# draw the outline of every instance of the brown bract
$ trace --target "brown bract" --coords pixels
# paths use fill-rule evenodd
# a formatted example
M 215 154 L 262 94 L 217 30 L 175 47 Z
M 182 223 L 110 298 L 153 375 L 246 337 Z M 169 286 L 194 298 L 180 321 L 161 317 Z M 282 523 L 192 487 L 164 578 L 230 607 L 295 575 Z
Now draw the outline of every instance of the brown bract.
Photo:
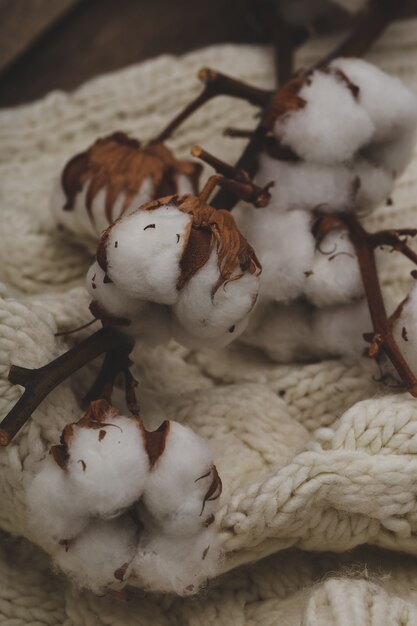
M 113 417 L 120 416 L 120 412 L 108 402 L 103 399 L 92 401 L 84 415 L 78 422 L 69 424 L 64 428 L 60 440 L 60 444 L 51 447 L 50 452 L 54 460 L 63 470 L 67 470 L 70 453 L 70 448 L 76 428 L 85 428 L 99 430 L 98 437 L 99 441 L 103 440 L 106 434 L 104 428 L 109 426 L 118 427 L 117 425 L 109 422 Z M 154 431 L 147 431 L 144 426 L 141 417 L 134 415 L 128 417 L 138 428 L 141 434 L 146 452 L 148 456 L 151 469 L 158 459 L 164 452 L 168 435 L 170 430 L 170 422 L 166 420 Z
M 284 144 L 274 135 L 273 130 L 275 122 L 280 118 L 285 121 L 287 116 L 302 109 L 308 105 L 307 101 L 299 95 L 302 88 L 311 83 L 311 78 L 314 72 L 309 71 L 300 73 L 275 92 L 264 112 L 262 119 L 262 126 L 264 133 L 263 150 L 273 158 L 286 161 L 297 161 L 301 158 L 289 147 Z M 344 72 L 338 68 L 328 67 L 313 71 L 324 73 L 332 76 L 346 87 L 349 91 L 354 99 L 358 100 L 360 90 L 358 86 L 354 84 Z
M 180 263 L 180 276 L 177 283 L 178 290 L 182 289 L 195 274 L 208 260 L 213 249 L 215 248 L 218 256 L 219 279 L 213 289 L 213 296 L 219 287 L 229 280 L 235 280 L 241 277 L 243 273 L 247 272 L 258 275 L 261 271 L 261 265 L 252 247 L 240 232 L 233 217 L 229 212 L 215 209 L 192 194 L 183 196 L 169 196 L 149 203 L 142 206 L 141 210 L 153 210 L 165 204 L 170 204 L 175 206 L 181 211 L 190 215 L 193 219 L 188 228 L 187 237 Z M 240 269 L 242 273 L 234 276 L 236 269 Z
M 152 185 L 152 193 L 154 197 L 177 192 L 177 176 L 181 174 L 189 177 L 196 189 L 201 171 L 201 165 L 187 160 L 177 160 L 169 149 L 162 143 L 152 143 L 144 147 L 135 139 L 130 138 L 122 132 L 116 132 L 111 135 L 97 140 L 88 150 L 73 157 L 64 168 L 61 181 L 67 201 L 63 208 L 67 210 L 73 210 L 76 195 L 82 190 L 84 184 L 89 183 L 86 198 L 86 207 L 90 217 L 93 222 L 92 204 L 99 191 L 106 189 L 105 211 L 107 220 L 112 223 L 114 205 L 119 194 L 125 193 L 122 212 L 126 210 L 139 191 L 146 179 L 150 178 Z

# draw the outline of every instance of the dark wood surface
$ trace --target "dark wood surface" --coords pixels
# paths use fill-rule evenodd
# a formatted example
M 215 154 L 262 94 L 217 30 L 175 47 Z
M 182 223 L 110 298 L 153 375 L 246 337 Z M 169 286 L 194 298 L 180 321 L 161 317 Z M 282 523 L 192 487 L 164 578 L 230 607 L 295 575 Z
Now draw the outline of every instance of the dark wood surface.
M 38 98 L 54 88 L 71 90 L 92 76 L 119 68 L 164 53 L 178 54 L 214 43 L 252 41 L 256 38 L 249 24 L 244 0 L 210 0 L 199 2 L 195 0 L 184 0 L 175 3 L 170 0 L 83 0 L 73 4 L 72 9 L 59 22 L 55 21 L 41 39 L 30 42 L 26 39 L 27 52 L 10 64 L 11 49 L 7 50 L 7 39 L 0 50 L 5 57 L 3 62 L 9 65 L 9 69 L 0 74 L 0 106 L 11 106 Z M 28 15 L 32 0 L 0 0 L 0 12 L 7 17 L 6 9 L 10 13 L 13 2 L 27 5 Z M 0 30 L 7 29 L 8 20 L 15 24 L 17 18 L 8 16 Z M 43 0 L 46 5 L 55 4 L 56 0 Z M 10 45 L 15 38 L 13 33 L 8 39 Z
M 71 90 L 95 75 L 114 70 L 163 53 L 179 54 L 212 44 L 267 41 L 269 27 L 261 26 L 256 16 L 262 2 L 283 2 L 288 0 L 183 0 L 176 2 L 172 0 L 0 0 L 0 107 L 13 106 L 40 98 L 53 89 Z M 317 30 L 323 33 L 345 25 L 348 16 L 328 0 L 319 0 L 326 7 L 325 16 Z M 410 0 L 408 14 L 417 12 L 417 0 Z

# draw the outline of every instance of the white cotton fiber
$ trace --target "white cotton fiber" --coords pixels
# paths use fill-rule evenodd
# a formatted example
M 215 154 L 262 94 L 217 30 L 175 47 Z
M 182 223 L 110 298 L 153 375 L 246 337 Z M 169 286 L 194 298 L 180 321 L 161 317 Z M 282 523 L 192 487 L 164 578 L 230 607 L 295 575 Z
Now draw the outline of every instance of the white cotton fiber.
M 358 104 L 347 83 L 335 72 L 326 73 L 318 69 L 310 76 L 299 92 L 298 96 L 305 101 L 305 105 L 301 108 L 279 117 L 274 126 L 274 134 L 281 143 L 291 148 L 298 156 L 307 161 L 331 165 L 337 162 L 344 162 L 351 159 L 357 151 L 368 142 L 374 131 L 374 126 L 366 110 Z
M 324 307 L 346 303 L 363 296 L 363 285 L 356 253 L 353 245 L 346 230 L 333 230 L 327 234 L 317 246 L 314 257 L 314 261 L 311 265 L 311 272 L 306 279 L 304 295 L 311 303 L 319 307 Z
M 363 340 L 363 334 L 371 331 L 372 327 L 366 300 L 359 300 L 351 303 L 332 307 L 316 308 L 300 300 L 288 305 L 271 304 L 257 311 L 247 330 L 239 339 L 244 343 L 261 349 L 275 362 L 300 362 L 332 357 L 345 356 L 359 358 L 368 344 Z
M 267 208 L 269 210 L 281 211 L 296 210 L 317 210 L 328 213 L 351 210 L 355 200 L 357 188 L 356 176 L 349 164 L 336 163 L 332 164 L 320 164 L 312 162 L 296 161 L 285 161 L 274 159 L 266 154 L 261 154 L 259 161 L 259 170 L 255 180 L 258 185 L 263 186 L 274 180 L 274 186 L 270 189 L 271 199 Z
M 149 471 L 149 461 L 142 432 L 137 419 L 120 416 L 105 418 L 98 428 L 74 427 L 73 435 L 69 448 L 69 458 L 67 466 L 67 475 L 78 500 L 78 506 L 82 506 L 89 516 L 111 517 L 119 513 L 139 499 L 145 486 Z
M 411 157 L 416 134 L 417 120 L 417 96 L 397 78 L 387 74 L 375 66 L 360 59 L 337 59 L 331 63 L 331 67 L 342 70 L 359 88 L 359 103 L 368 114 L 375 128 L 374 132 L 365 153 L 369 157 L 377 164 L 396 174 L 401 173 Z
M 388 170 L 383 167 L 377 167 L 373 165 L 371 161 L 364 158 L 356 158 L 352 166 L 352 171 L 357 182 L 357 192 L 355 202 L 356 209 L 358 213 L 368 213 L 388 200 L 393 188 L 395 180 L 393 174 Z
M 240 339 L 243 343 L 262 349 L 273 361 L 284 363 L 295 361 L 309 361 L 315 357 L 315 347 L 311 339 L 311 307 L 299 301 L 289 304 L 282 304 L 272 303 L 258 307 L 251 319 L 247 329 Z
M 133 336 L 139 341 L 143 341 L 148 345 L 156 345 L 168 341 L 171 336 L 171 323 L 168 307 L 139 299 L 131 297 L 113 283 L 108 281 L 104 272 L 97 262 L 94 262 L 88 271 L 86 283 L 87 289 L 93 301 L 99 310 L 95 314 L 99 313 L 104 316 L 105 321 L 113 321 L 118 329 Z M 123 320 L 129 324 L 119 323 Z M 95 308 L 93 304 L 93 313 Z
M 219 544 L 217 532 L 214 527 L 208 527 L 198 534 L 180 537 L 144 531 L 142 535 L 133 565 L 133 574 L 138 578 L 145 589 L 182 595 L 191 595 L 196 593 L 218 569 L 218 565 L 220 558 Z
M 263 269 L 260 279 L 260 297 L 261 301 L 275 300 L 281 302 L 289 301 L 301 295 L 305 287 L 307 273 L 311 270 L 314 258 L 315 241 L 311 231 L 312 223 L 312 218 L 309 213 L 302 211 L 294 211 L 286 213 L 278 213 L 268 208 L 259 210 L 244 206 L 240 208 L 236 216 L 236 220 L 240 229 L 254 247 Z
M 372 332 L 372 324 L 366 299 L 361 299 L 351 303 L 339 306 L 317 309 L 314 314 L 312 325 L 313 342 L 316 346 L 318 356 L 343 356 L 359 358 L 369 345 L 364 339 L 362 334 Z
M 217 251 L 213 250 L 208 261 L 196 272 L 179 293 L 177 303 L 172 307 L 173 321 L 173 336 L 186 346 L 196 348 L 204 345 L 217 348 L 225 346 L 236 338 L 245 328 L 248 316 L 255 304 L 259 289 L 259 276 L 248 272 L 242 274 L 241 270 L 237 269 L 230 279 L 216 289 L 220 276 Z
M 149 461 L 144 442 L 144 438 L 136 418 L 109 415 L 108 420 L 106 417 L 94 427 L 79 426 L 77 423 L 72 426 L 72 434 L 68 440 L 65 463 L 60 465 L 50 454 L 41 464 L 40 470 L 27 487 L 27 502 L 34 531 L 51 544 L 71 540 L 83 530 L 91 518 L 96 517 L 106 518 L 115 516 L 138 500 L 142 494 L 149 471 Z
M 71 483 L 68 474 L 61 469 L 50 455 L 41 463 L 40 470 L 28 484 L 26 489 L 27 509 L 32 531 L 38 540 L 45 544 L 52 550 L 58 548 L 60 542 L 68 541 L 78 535 L 86 526 L 88 522 L 84 502 L 78 499 L 78 494 Z
M 393 332 L 394 338 L 402 354 L 413 372 L 417 377 L 417 284 L 414 284 L 410 291 L 407 299 L 404 305 L 400 316 L 393 326 Z
M 117 589 L 123 587 L 130 573 L 131 562 L 135 554 L 137 542 L 137 528 L 131 519 L 126 515 L 117 519 L 108 521 L 94 520 L 82 534 L 66 546 L 62 546 L 58 553 L 56 553 L 54 561 L 58 566 L 77 586 L 87 588 L 98 594 L 102 594 L 112 589 Z
M 109 277 L 130 297 L 144 299 L 163 304 L 174 304 L 178 295 L 176 284 L 181 273 L 179 264 L 188 236 L 192 217 L 172 205 L 164 205 L 151 211 L 139 210 L 117 222 L 110 232 L 106 248 Z
M 175 422 L 171 422 L 163 453 L 159 457 L 150 472 L 142 498 L 143 505 L 153 519 L 153 523 L 144 524 L 160 528 L 162 532 L 181 536 L 201 532 L 218 509 L 221 486 L 216 469 L 213 464 L 213 456 L 207 443 L 190 429 Z

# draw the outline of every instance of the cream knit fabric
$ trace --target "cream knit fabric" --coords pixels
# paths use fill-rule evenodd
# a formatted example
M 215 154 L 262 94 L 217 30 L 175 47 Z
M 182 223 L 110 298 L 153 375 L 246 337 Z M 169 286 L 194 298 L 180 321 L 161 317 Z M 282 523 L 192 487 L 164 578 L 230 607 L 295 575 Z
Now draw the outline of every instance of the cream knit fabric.
M 310 365 L 274 365 L 252 350 L 235 345 L 219 355 L 204 350 L 196 354 L 174 345 L 135 352 L 144 418 L 150 428 L 167 418 L 184 422 L 212 442 L 224 485 L 220 523 L 225 557 L 207 592 L 195 600 L 147 595 L 131 588 L 129 604 L 75 592 L 63 576 L 51 574 L 48 556 L 28 542 L 33 537 L 25 509 L 24 483 L 52 443 L 56 443 L 64 425 L 82 415 L 77 402 L 97 371 L 97 363 L 86 368 L 70 383 L 63 383 L 39 408 L 23 431 L 8 448 L 0 450 L 0 594 L 0 624 L 126 625 L 268 624 L 319 626 L 417 624 L 417 565 L 412 558 L 364 547 L 347 556 L 326 556 L 325 551 L 343 552 L 366 543 L 417 555 L 417 403 L 411 397 L 376 383 L 374 365 L 364 362 L 327 361 Z M 199 89 L 194 75 L 201 66 L 211 66 L 261 86 L 272 85 L 272 55 L 269 49 L 240 46 L 216 46 L 176 59 L 166 56 L 93 80 L 70 95 L 54 92 L 38 103 L 0 112 L 0 164 L 2 228 L 0 252 L 0 412 L 1 418 L 22 393 L 6 381 L 10 363 L 39 367 L 71 345 L 75 338 L 55 339 L 54 332 L 83 324 L 90 318 L 83 280 L 89 260 L 88 254 L 64 239 L 48 213 L 48 200 L 53 181 L 65 161 L 99 136 L 120 128 L 146 141 Z M 224 126 L 251 127 L 254 110 L 246 104 L 223 98 L 209 104 L 182 128 L 170 144 L 184 156 L 194 142 L 232 162 L 242 148 L 242 142 L 221 137 Z M 367 57 L 417 90 L 417 21 L 394 25 Z M 417 221 L 417 158 L 396 186 L 393 205 L 380 208 L 370 227 L 413 226 Z M 406 262 L 392 255 L 383 280 L 391 293 L 400 297 L 410 279 Z M 308 46 L 300 54 L 300 63 L 305 66 L 331 44 L 327 41 Z

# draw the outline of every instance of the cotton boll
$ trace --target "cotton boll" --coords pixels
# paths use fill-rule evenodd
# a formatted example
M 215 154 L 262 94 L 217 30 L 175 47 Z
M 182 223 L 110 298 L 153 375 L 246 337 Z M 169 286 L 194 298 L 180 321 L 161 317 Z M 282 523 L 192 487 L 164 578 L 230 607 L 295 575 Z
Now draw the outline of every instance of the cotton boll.
M 215 289 L 220 277 L 217 251 L 213 250 L 208 261 L 194 275 L 181 290 L 177 302 L 172 308 L 174 318 L 173 327 L 173 336 L 186 346 L 195 347 L 206 345 L 213 347 L 223 347 L 229 343 L 244 330 L 249 313 L 253 308 L 257 298 L 259 287 L 259 275 L 247 272 L 243 274 L 240 269 L 227 281 Z
M 387 201 L 392 191 L 394 184 L 394 176 L 387 170 L 382 167 L 376 167 L 368 160 L 358 157 L 352 165 L 353 174 L 355 174 L 358 186 L 355 204 L 358 212 L 368 213 Z
M 329 66 L 342 70 L 359 88 L 359 101 L 361 105 L 367 112 L 374 125 L 375 129 L 366 153 L 374 162 L 397 174 L 401 172 L 410 160 L 415 139 L 417 123 L 417 96 L 397 78 L 387 74 L 375 66 L 359 59 L 337 59 Z
M 146 523 L 145 517 L 145 526 L 159 527 L 164 533 L 181 536 L 200 532 L 214 520 L 213 516 L 219 508 L 218 500 L 221 490 L 221 483 L 214 465 L 211 451 L 207 443 L 190 429 L 175 422 L 169 422 L 169 429 L 166 434 L 165 447 L 151 468 L 142 499 L 143 506 L 154 521 Z
M 125 516 L 111 521 L 94 520 L 82 534 L 66 546 L 62 546 L 60 550 L 55 556 L 55 562 L 58 566 L 77 586 L 86 588 L 98 594 L 102 594 L 111 589 L 118 589 L 125 585 L 130 573 L 132 560 L 135 554 L 137 542 L 137 528 L 129 517 Z
M 417 375 L 417 284 L 414 284 L 404 304 L 400 315 L 393 327 L 393 336 L 402 354 L 406 360 L 414 374 Z
M 260 348 L 274 361 L 283 363 L 308 361 L 337 356 L 360 357 L 367 345 L 362 334 L 371 331 L 372 327 L 366 300 L 359 300 L 352 303 L 334 307 L 316 308 L 301 301 L 288 305 L 269 304 L 253 318 L 247 331 L 240 337 L 243 343 Z
M 362 334 L 372 332 L 372 324 L 367 303 L 365 298 L 349 304 L 315 310 L 312 327 L 312 339 L 317 348 L 317 356 L 343 356 L 359 358 L 369 346 Z
M 352 209 L 357 190 L 357 178 L 350 165 L 337 163 L 330 165 L 299 161 L 294 162 L 275 159 L 266 154 L 261 154 L 259 161 L 259 170 L 255 181 L 258 185 L 263 186 L 272 180 L 275 184 L 270 190 L 271 198 L 267 210 L 283 211 L 294 210 L 302 210 L 311 211 L 319 208 L 321 212 L 338 212 Z
M 67 474 L 56 463 L 50 455 L 42 463 L 39 471 L 28 484 L 26 491 L 26 497 L 31 530 L 42 543 L 47 545 L 53 550 L 58 548 L 59 542 L 71 540 L 85 528 L 88 522 L 86 511 L 85 502 L 79 501 L 77 493 L 73 488 Z
M 318 69 L 307 79 L 297 95 L 306 103 L 302 107 L 295 110 L 290 110 L 285 114 L 278 117 L 274 126 L 274 135 L 283 145 L 288 146 L 302 159 L 318 163 L 329 164 L 350 160 L 358 150 L 368 142 L 374 131 L 374 126 L 367 112 L 356 100 L 347 82 L 337 72 L 326 72 Z
M 217 532 L 214 527 L 208 527 L 198 534 L 181 537 L 145 531 L 142 535 L 133 565 L 133 574 L 139 578 L 143 587 L 149 590 L 182 595 L 191 595 L 197 593 L 210 577 L 217 573 L 220 556 L 219 544 Z
M 347 303 L 358 298 L 363 295 L 363 284 L 355 249 L 346 230 L 333 230 L 326 235 L 318 245 L 311 268 L 311 272 L 306 279 L 305 286 L 305 297 L 313 304 L 319 307 L 324 307 Z
M 191 216 L 181 211 L 175 205 L 163 205 L 153 210 L 139 210 L 117 222 L 110 230 L 106 245 L 107 273 L 111 280 L 130 297 L 148 300 L 162 304 L 174 304 L 178 295 L 177 284 L 180 274 L 180 260 L 189 235 Z
M 247 329 L 239 339 L 244 343 L 261 349 L 274 361 L 281 363 L 309 361 L 316 357 L 316 350 L 311 339 L 311 307 L 300 301 L 289 304 L 282 304 L 272 303 L 258 307 L 251 318 Z
M 102 422 L 91 427 L 74 425 L 68 449 L 69 457 L 66 468 L 68 479 L 79 503 L 90 516 L 111 517 L 130 506 L 139 499 L 144 489 L 149 472 L 149 460 L 145 445 L 143 427 L 137 418 L 110 415 L 103 417 Z
M 88 271 L 86 284 L 87 289 L 93 300 L 92 309 L 93 314 L 101 318 L 105 322 L 113 323 L 119 330 L 129 334 L 139 341 L 143 341 L 148 345 L 156 345 L 168 341 L 171 336 L 171 324 L 169 312 L 167 307 L 131 297 L 112 282 L 107 280 L 105 272 L 95 261 Z
M 249 239 L 255 250 L 263 268 L 260 279 L 261 283 L 260 294 L 262 301 L 269 300 L 276 300 L 282 302 L 293 299 L 301 295 L 305 288 L 307 272 L 311 270 L 314 257 L 315 241 L 311 231 L 312 221 L 311 215 L 303 211 L 294 211 L 287 213 L 278 213 L 272 210 L 256 210 L 249 207 L 242 207 L 236 218 L 239 227 L 245 236 Z

